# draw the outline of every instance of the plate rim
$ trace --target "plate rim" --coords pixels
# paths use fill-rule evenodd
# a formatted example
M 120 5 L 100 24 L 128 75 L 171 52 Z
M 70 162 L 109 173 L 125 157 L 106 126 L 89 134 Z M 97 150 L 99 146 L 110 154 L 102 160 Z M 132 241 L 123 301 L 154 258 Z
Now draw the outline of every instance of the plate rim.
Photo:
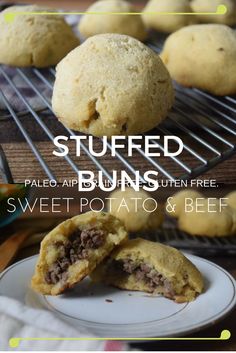
M 209 260 L 186 252 L 182 252 L 185 256 L 193 258 L 205 262 L 210 265 L 215 267 L 226 275 L 230 281 L 232 285 L 233 289 L 233 294 L 232 298 L 228 304 L 226 308 L 222 309 L 217 315 L 207 319 L 205 323 L 195 326 L 193 325 L 190 329 L 186 330 L 181 330 L 171 334 L 171 338 L 172 337 L 185 337 L 182 335 L 188 335 L 192 333 L 198 332 L 218 323 L 218 322 L 222 320 L 232 312 L 236 306 L 236 279 L 226 270 L 222 267 L 215 263 Z M 96 328 L 100 326 L 105 326 L 108 324 L 96 323 L 85 320 L 74 318 L 57 310 L 52 307 L 52 311 L 47 307 L 43 309 L 56 313 L 56 314 L 61 316 L 65 315 L 66 316 L 81 323 L 83 322 L 93 324 L 88 329 L 92 327 Z M 14 263 L 5 269 L 0 275 L 0 282 L 4 276 L 13 268 L 23 263 L 38 257 L 40 254 L 35 254 Z M 138 324 L 113 324 L 112 326 L 116 327 L 120 327 L 125 325 L 130 326 L 130 325 L 137 326 L 145 324 L 146 323 L 140 323 Z M 170 335 L 162 335 L 163 339 L 164 338 L 170 337 Z M 44 301 L 48 304 L 45 298 L 47 296 L 42 295 Z M 150 337 L 159 337 L 157 336 L 147 336 Z M 145 342 L 145 337 L 142 341 Z M 127 341 L 131 341 L 127 338 Z

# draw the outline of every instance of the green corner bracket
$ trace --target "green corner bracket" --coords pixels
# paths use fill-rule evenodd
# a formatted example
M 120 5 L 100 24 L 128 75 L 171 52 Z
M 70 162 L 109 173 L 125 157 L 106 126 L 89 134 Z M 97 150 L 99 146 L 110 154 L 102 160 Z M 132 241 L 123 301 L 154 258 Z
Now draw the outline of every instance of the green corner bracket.
M 183 338 L 185 337 L 168 337 L 164 338 L 160 337 L 146 338 L 137 338 L 135 337 L 131 338 L 113 337 L 115 338 L 99 337 L 100 338 L 92 337 L 82 337 L 78 338 L 74 337 L 64 337 L 66 338 L 60 337 L 12 337 L 9 341 L 9 348 L 17 348 L 21 341 L 135 341 L 190 341 L 220 341 L 229 340 L 231 336 L 231 332 L 226 329 L 221 331 L 220 337 L 192 337 L 194 338 L 189 337 Z
M 142 15 L 143 12 L 89 12 L 37 12 L 23 12 L 18 11 L 20 12 L 9 12 L 4 15 L 5 20 L 8 24 L 9 23 L 13 22 L 16 16 L 23 15 L 56 15 L 58 16 L 63 15 L 84 15 L 82 14 L 96 15 L 100 14 L 101 15 Z M 154 15 L 192 15 L 190 16 L 197 15 L 223 15 L 227 13 L 227 9 L 226 5 L 221 4 L 217 6 L 217 8 L 215 12 L 202 12 L 196 13 L 188 12 L 190 13 L 184 12 L 145 12 L 145 14 Z

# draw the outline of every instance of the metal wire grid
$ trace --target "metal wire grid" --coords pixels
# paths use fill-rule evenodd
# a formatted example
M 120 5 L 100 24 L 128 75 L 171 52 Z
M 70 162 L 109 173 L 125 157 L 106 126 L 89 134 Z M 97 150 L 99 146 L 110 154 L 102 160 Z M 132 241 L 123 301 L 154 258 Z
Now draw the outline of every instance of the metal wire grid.
M 151 234 L 141 234 L 142 237 L 146 239 L 163 243 L 177 248 L 181 250 L 186 251 L 203 256 L 210 256 L 221 255 L 226 254 L 235 256 L 236 252 L 236 238 L 228 236 L 229 237 L 219 237 L 193 236 L 179 230 L 175 227 L 164 227 Z
M 188 179 L 196 177 L 209 170 L 214 166 L 230 157 L 236 150 L 236 98 L 227 96 L 220 98 L 211 95 L 198 89 L 187 89 L 175 84 L 176 98 L 175 104 L 167 119 L 154 130 L 153 135 L 173 135 L 173 129 L 176 135 L 180 134 L 184 144 L 183 154 L 189 156 L 192 162 L 193 166 L 182 161 L 180 157 L 168 157 L 168 165 L 173 165 L 178 166 L 179 173 L 174 175 L 168 167 L 160 162 L 160 160 L 146 156 L 143 148 L 137 149 L 137 153 L 147 164 L 147 169 L 155 169 L 159 171 L 161 175 L 171 180 L 180 179 Z M 42 83 L 52 92 L 55 75 L 55 70 L 52 68 L 45 70 L 16 68 L 16 73 L 38 97 L 49 112 L 53 114 L 50 101 L 52 97 L 43 95 L 37 87 L 37 82 Z M 11 103 L 6 97 L 2 89 L 0 94 L 5 107 L 18 127 L 33 153 L 37 159 L 48 178 L 57 180 L 57 177 L 51 169 L 23 124 L 19 115 L 14 109 Z M 42 130 L 52 142 L 55 136 L 43 120 L 40 112 L 35 111 L 27 100 L 19 87 L 11 79 L 4 66 L 0 66 L 0 74 L 6 81 L 9 86 L 15 93 L 24 105 L 26 110 L 33 120 Z M 103 165 L 99 159 L 91 155 L 86 143 L 81 142 L 81 147 L 88 158 L 93 162 L 97 169 L 102 171 L 104 175 L 108 180 L 112 181 L 112 176 L 109 170 Z M 130 174 L 135 174 L 135 170 L 137 169 L 125 154 L 117 152 L 116 157 Z M 74 162 L 70 156 L 65 156 L 64 158 L 72 170 L 77 174 L 80 168 L 78 164 Z M 4 172 L 6 183 L 13 180 L 9 169 L 6 162 L 2 160 L 2 167 L 5 167 Z M 146 44 L 158 53 L 162 45 L 151 42 Z M 159 147 L 160 151 L 164 151 L 163 144 L 152 140 L 152 144 Z M 74 136 L 77 134 L 64 126 L 65 133 Z M 112 147 L 108 141 L 107 146 L 110 151 Z M 227 139 L 222 135 L 222 132 L 227 134 Z M 140 181 L 144 182 L 143 176 L 140 176 Z M 55 120 L 55 124 L 61 124 Z

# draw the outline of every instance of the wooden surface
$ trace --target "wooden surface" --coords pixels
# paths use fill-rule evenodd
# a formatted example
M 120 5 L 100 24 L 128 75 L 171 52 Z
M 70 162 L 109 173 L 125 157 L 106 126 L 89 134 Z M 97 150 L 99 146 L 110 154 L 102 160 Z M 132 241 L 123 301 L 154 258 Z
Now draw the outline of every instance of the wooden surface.
M 2 145 L 8 160 L 13 176 L 14 182 L 19 183 L 24 183 L 25 179 L 35 179 L 42 180 L 47 178 L 47 177 L 39 163 L 26 143 L 14 143 L 8 144 L 4 143 Z M 66 179 L 71 179 L 76 178 L 76 174 L 64 159 L 53 156 L 52 152 L 54 148 L 52 143 L 38 142 L 35 143 L 48 165 L 54 173 L 58 181 L 61 182 Z M 232 157 L 214 167 L 200 177 L 201 178 L 207 178 L 216 179 L 218 183 L 236 184 L 236 157 L 235 153 Z M 84 152 L 81 157 L 72 157 L 72 158 L 79 168 L 81 170 L 90 170 L 96 173 L 97 169 L 95 165 L 89 157 Z M 113 157 L 106 156 L 98 159 L 101 163 L 110 173 L 114 170 L 118 170 L 125 169 L 122 163 Z M 142 173 L 148 170 L 157 170 L 142 157 L 136 153 L 132 160 L 132 165 Z M 178 165 L 168 158 L 161 157 L 155 160 L 158 162 L 174 175 L 179 177 L 182 173 Z M 189 166 L 194 166 L 193 159 L 187 156 L 181 158 L 181 160 Z M 163 174 L 160 171 L 160 178 L 163 178 Z M 71 149 L 74 149 L 71 144 Z
M 181 350 L 191 351 L 222 350 L 227 351 L 236 350 L 236 332 L 235 328 L 236 318 L 236 309 L 231 314 L 224 319 L 210 327 L 202 330 L 197 333 L 190 335 L 186 337 L 219 337 L 222 330 L 225 329 L 229 329 L 232 335 L 229 341 L 206 341 L 202 342 L 194 341 L 168 342 L 168 341 L 148 343 L 141 343 L 133 345 L 134 347 L 142 349 L 146 351 L 151 350 L 164 351 Z M 33 228 L 34 226 L 38 231 L 43 224 L 45 230 L 47 229 L 48 231 L 58 223 L 64 220 L 65 214 L 61 214 L 56 218 L 52 214 L 48 214 L 47 217 L 41 214 L 37 210 L 32 214 L 27 214 L 22 220 L 18 220 L 10 226 L 6 227 L 4 230 L 0 229 L 1 239 L 3 235 L 8 236 L 13 232 L 17 230 Z M 220 265 L 232 274 L 236 279 L 236 258 L 232 256 L 225 257 L 212 257 L 208 259 Z M 39 244 L 33 244 L 33 245 L 21 248 L 14 261 L 17 261 L 32 255 L 38 253 L 39 249 Z M 77 200 L 73 205 L 69 213 L 66 214 L 66 217 L 70 217 L 78 213 L 79 204 Z M 46 192 L 41 192 L 42 194 Z
M 13 178 L 15 182 L 24 182 L 25 179 L 37 179 L 41 180 L 47 177 L 41 166 L 34 155 L 29 146 L 25 141 L 21 133 L 12 119 L 6 119 L 1 121 L 0 138 L 0 142 L 5 153 L 13 174 Z M 34 142 L 36 147 L 59 182 L 76 177 L 76 173 L 63 158 L 55 157 L 52 153 L 55 147 L 32 116 L 27 115 L 20 117 L 21 124 Z M 236 159 L 236 153 L 233 156 L 222 163 L 222 161 L 216 166 L 210 168 L 209 172 L 205 174 L 200 173 L 202 178 L 215 178 L 220 183 L 236 183 L 236 175 L 235 171 Z M 179 136 L 183 142 L 208 161 L 217 156 L 195 140 L 188 134 L 183 134 L 180 130 L 176 130 L 167 120 L 164 125 L 170 128 L 170 134 Z M 66 143 L 70 150 L 70 156 L 80 170 L 89 170 L 96 172 L 98 169 L 90 157 L 82 150 L 81 156 L 76 157 L 75 152 L 75 142 Z M 121 153 L 127 162 L 131 163 L 134 169 L 143 173 L 148 170 L 158 170 L 158 167 L 152 164 L 138 152 L 134 152 L 132 158 L 128 158 L 126 153 L 122 149 Z M 179 178 L 186 174 L 185 170 L 179 167 L 178 163 L 174 160 L 167 157 L 163 157 L 163 152 L 161 157 L 152 159 L 167 171 L 174 177 Z M 67 134 L 64 128 L 55 117 L 50 114 L 44 112 L 38 114 L 43 123 L 45 124 L 54 136 Z M 108 149 L 106 156 L 95 159 L 110 173 L 113 169 L 118 171 L 125 169 L 124 164 L 110 154 Z M 180 161 L 185 163 L 187 167 L 194 169 L 204 164 L 198 160 L 185 150 L 178 157 Z M 195 134 L 221 151 L 226 151 L 227 146 L 219 143 L 215 138 L 206 133 L 204 134 L 202 130 L 196 129 Z M 217 130 L 215 132 L 225 139 L 234 144 L 236 138 Z M 102 143 L 99 139 L 94 138 L 94 148 L 97 152 L 102 150 Z M 151 135 L 159 135 L 158 131 L 152 130 Z M 159 178 L 163 178 L 163 173 L 159 169 Z M 184 120 L 186 125 L 191 128 L 187 121 Z M 87 140 L 84 145 L 88 146 Z M 160 142 L 163 144 L 163 137 Z

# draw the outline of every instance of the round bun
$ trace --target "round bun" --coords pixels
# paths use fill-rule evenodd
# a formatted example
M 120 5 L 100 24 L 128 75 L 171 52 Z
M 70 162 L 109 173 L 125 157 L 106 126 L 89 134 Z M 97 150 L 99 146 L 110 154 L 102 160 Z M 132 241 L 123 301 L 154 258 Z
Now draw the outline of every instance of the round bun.
M 112 199 L 107 206 L 108 209 L 112 215 L 119 219 L 124 223 L 127 230 L 133 232 L 141 231 L 146 230 L 154 230 L 160 227 L 163 222 L 163 213 L 159 205 L 155 211 L 153 211 L 155 208 L 155 202 L 151 198 L 149 194 L 143 190 L 137 191 L 131 188 L 126 188 L 125 191 L 118 190 L 112 193 L 110 196 Z
M 182 212 L 178 220 L 179 229 L 180 229 L 193 235 L 214 237 L 236 235 L 236 210 L 232 209 L 230 206 L 226 207 L 221 207 L 220 202 L 216 199 L 214 205 L 211 205 L 211 211 L 209 211 L 209 200 L 206 198 L 201 200 L 201 212 L 199 212 L 196 202 L 193 202 L 193 208 L 191 212 Z
M 236 0 L 192 0 L 191 5 L 193 12 L 198 13 L 210 12 L 211 13 L 216 12 L 219 5 L 224 5 L 227 7 L 227 11 L 225 14 L 219 15 L 200 15 L 202 14 L 196 15 L 198 20 L 205 23 L 217 23 L 221 24 L 232 25 L 236 24 Z
M 112 33 L 125 34 L 133 37 L 138 39 L 142 41 L 147 38 L 147 33 L 144 25 L 142 21 L 141 16 L 137 15 L 121 15 L 103 14 L 99 15 L 89 14 L 84 14 L 79 24 L 79 30 L 83 37 L 87 38 L 97 34 Z M 102 0 L 94 3 L 88 8 L 87 12 L 101 12 L 120 13 L 124 13 L 135 12 L 134 7 L 129 3 L 123 0 Z
M 174 218 L 176 218 L 180 217 L 181 213 L 184 212 L 185 208 L 186 199 L 190 199 L 195 200 L 195 199 L 203 197 L 203 196 L 200 192 L 190 189 L 185 190 L 185 189 L 176 193 L 172 196 L 169 199 L 166 203 L 166 211 L 168 215 Z
M 12 6 L 1 12 L 0 17 L 0 63 L 13 66 L 26 67 L 33 66 L 41 68 L 55 65 L 70 51 L 74 48 L 79 45 L 79 41 L 68 24 L 67 24 L 62 16 L 48 15 L 35 15 L 29 13 L 36 12 L 52 11 L 52 9 L 46 9 L 33 5 L 31 6 Z M 12 14 L 16 14 L 10 21 L 5 20 L 7 16 Z M 19 12 L 30 12 L 27 14 L 17 14 Z
M 236 90 L 236 31 L 225 25 L 213 24 L 202 24 L 185 27 L 170 35 L 165 42 L 161 56 L 171 75 L 177 82 L 187 87 L 195 87 L 209 92 L 213 94 L 221 96 L 235 94 Z
M 225 198 L 229 199 L 227 201 L 227 203 L 231 208 L 236 209 L 236 191 L 234 191 L 230 193 L 225 196 Z
M 187 15 L 171 15 L 153 14 L 149 14 L 155 12 L 187 13 L 192 12 L 190 5 L 189 0 L 150 0 L 144 9 L 142 17 L 146 26 L 161 32 L 166 32 L 168 33 L 173 32 L 185 26 L 195 23 L 195 16 Z
M 116 34 L 100 34 L 87 39 L 82 45 L 71 52 L 57 66 L 56 79 L 53 92 L 52 105 L 55 114 L 66 127 L 96 136 L 131 135 L 145 132 L 153 128 L 161 122 L 166 116 L 173 103 L 174 94 L 171 80 L 168 72 L 158 55 L 139 41 L 129 36 Z
M 33 277 L 31 281 L 31 287 L 37 292 L 47 295 L 57 295 L 63 293 L 66 289 L 71 288 L 77 283 L 84 279 L 87 275 L 91 273 L 100 262 L 116 247 L 123 242 L 127 240 L 127 233 L 122 222 L 108 213 L 91 211 L 86 213 L 78 215 L 59 224 L 45 236 L 40 246 L 40 252 Z M 95 239 L 99 232 L 102 232 L 103 242 L 98 246 L 92 247 L 91 240 Z M 82 231 L 91 231 L 90 235 L 90 241 L 87 237 L 87 243 L 82 241 L 81 237 Z M 83 247 L 86 252 L 86 256 L 77 256 Z M 54 272 L 52 279 L 50 273 Z M 73 246 L 73 239 L 75 242 Z

